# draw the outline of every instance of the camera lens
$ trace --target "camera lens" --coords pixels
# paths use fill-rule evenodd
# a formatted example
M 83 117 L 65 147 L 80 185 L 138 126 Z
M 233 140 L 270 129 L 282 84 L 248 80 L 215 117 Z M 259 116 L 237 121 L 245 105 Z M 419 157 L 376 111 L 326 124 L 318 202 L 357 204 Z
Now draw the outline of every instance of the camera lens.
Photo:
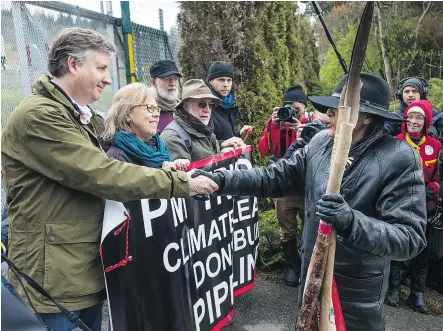
M 277 113 L 277 116 L 280 120 L 285 121 L 290 118 L 290 110 L 286 108 L 280 108 Z
M 315 134 L 319 132 L 320 131 L 316 128 L 314 127 L 305 127 L 302 132 L 302 138 L 308 142 L 310 141 Z

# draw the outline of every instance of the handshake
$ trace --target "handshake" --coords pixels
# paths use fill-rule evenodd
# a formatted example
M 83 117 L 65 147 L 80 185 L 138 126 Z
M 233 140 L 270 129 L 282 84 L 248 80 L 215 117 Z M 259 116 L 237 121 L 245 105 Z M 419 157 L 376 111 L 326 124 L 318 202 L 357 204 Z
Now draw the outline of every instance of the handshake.
M 189 196 L 199 196 L 199 199 L 204 199 L 203 197 L 217 192 L 220 188 L 220 179 L 218 175 L 198 169 L 195 169 L 188 172 L 187 173 L 189 185 Z

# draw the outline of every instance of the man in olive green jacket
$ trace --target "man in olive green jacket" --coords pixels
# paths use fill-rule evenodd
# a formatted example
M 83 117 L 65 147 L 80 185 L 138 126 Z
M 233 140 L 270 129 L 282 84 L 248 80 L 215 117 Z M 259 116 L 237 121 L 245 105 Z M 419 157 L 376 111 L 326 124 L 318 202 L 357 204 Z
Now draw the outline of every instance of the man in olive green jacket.
M 103 272 L 99 254 L 99 248 L 105 199 L 124 201 L 146 198 L 186 197 L 191 193 L 212 193 L 215 188 L 211 182 L 203 182 L 201 178 L 191 178 L 186 173 L 169 168 L 153 169 L 109 159 L 100 146 L 97 136 L 101 130 L 101 122 L 97 116 L 87 105 L 99 99 L 103 88 L 110 83 L 109 74 L 110 55 L 114 50 L 114 46 L 98 33 L 87 29 L 71 28 L 61 31 L 51 47 L 48 69 L 54 78 L 42 76 L 35 83 L 32 94 L 23 99 L 11 115 L 2 135 L 2 165 L 6 187 L 10 221 L 9 230 L 9 256 L 16 266 L 35 280 L 57 301 L 73 311 L 77 312 L 93 330 L 100 330 L 101 318 L 101 303 L 104 297 L 104 285 Z M 58 331 L 72 330 L 72 323 L 60 324 L 59 308 L 26 285 L 26 290 L 43 321 L 51 328 Z M 10 280 L 23 298 L 25 294 L 16 277 L 10 274 Z M 97 307 L 95 316 L 87 316 L 86 311 L 92 307 Z

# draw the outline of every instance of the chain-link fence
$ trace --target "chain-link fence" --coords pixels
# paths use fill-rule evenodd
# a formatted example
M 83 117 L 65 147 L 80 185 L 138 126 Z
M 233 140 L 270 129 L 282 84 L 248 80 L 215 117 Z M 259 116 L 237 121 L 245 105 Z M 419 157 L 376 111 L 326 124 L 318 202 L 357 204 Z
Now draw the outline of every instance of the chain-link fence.
M 131 1 L 130 4 L 131 17 L 132 21 L 137 23 L 133 23 L 133 37 L 136 79 L 140 82 L 147 82 L 151 79 L 149 71 L 151 65 L 160 60 L 167 59 L 173 60 L 180 68 L 178 56 L 181 43 L 181 39 L 176 24 L 171 26 L 171 15 L 175 15 L 179 5 L 164 4 L 169 8 L 170 12 L 165 12 L 166 18 L 168 24 L 164 24 L 164 11 L 159 6 L 158 2 L 153 2 Z M 147 13 L 142 20 L 138 12 Z M 165 25 L 169 27 L 169 32 L 165 32 Z
M 112 85 L 105 88 L 100 99 L 92 105 L 93 109 L 105 112 L 110 108 L 113 94 L 122 86 L 126 85 L 125 55 L 121 23 L 121 19 L 57 1 L 1 1 L 1 125 L 3 129 L 11 113 L 23 98 L 31 92 L 34 81 L 43 74 L 48 74 L 47 65 L 49 47 L 58 32 L 64 28 L 77 26 L 94 30 L 105 35 L 115 43 L 117 50 L 111 61 L 111 71 Z M 141 82 L 149 82 L 149 67 L 155 62 L 162 59 L 172 59 L 177 62 L 178 51 L 180 46 L 180 40 L 177 30 L 172 30 L 172 38 L 164 31 L 137 24 L 133 24 L 134 55 L 137 80 Z M 2 188 L 2 211 L 5 203 L 4 192 Z
M 108 86 L 103 92 L 101 99 L 92 105 L 94 109 L 105 111 L 109 108 L 112 100 L 112 90 L 118 90 L 119 86 L 125 82 L 124 56 L 122 38 L 115 24 L 109 23 L 109 17 L 94 12 L 95 16 L 83 17 L 79 8 L 58 2 L 51 4 L 51 2 L 13 2 L 1 2 L 1 13 L 2 19 L 1 23 L 2 39 L 2 104 L 1 108 L 2 114 L 2 126 L 3 128 L 11 112 L 22 98 L 31 92 L 34 81 L 40 76 L 47 73 L 47 63 L 49 46 L 58 32 L 64 28 L 75 26 L 95 30 L 107 36 L 117 45 L 117 51 L 111 65 L 118 68 L 114 71 L 124 79 L 114 79 L 113 86 Z
M 134 50 L 135 72 L 137 81 L 142 82 L 149 82 L 150 78 L 149 69 L 151 65 L 160 60 L 165 59 L 169 59 L 175 61 L 178 65 L 178 58 L 177 60 L 179 45 L 179 38 L 174 38 L 175 42 L 171 43 L 168 34 L 164 31 L 158 30 L 138 24 L 133 24 L 133 42 Z

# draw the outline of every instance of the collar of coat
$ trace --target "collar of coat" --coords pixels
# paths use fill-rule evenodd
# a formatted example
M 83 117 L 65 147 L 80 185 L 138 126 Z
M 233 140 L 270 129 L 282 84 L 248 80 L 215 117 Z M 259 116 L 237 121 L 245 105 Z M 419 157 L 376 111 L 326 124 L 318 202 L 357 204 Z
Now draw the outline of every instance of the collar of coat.
M 49 76 L 43 75 L 36 80 L 34 84 L 34 91 L 44 96 L 60 103 L 67 107 L 78 120 L 78 116 L 81 112 L 75 108 L 74 102 L 71 99 L 62 88 L 51 81 L 53 79 Z M 93 115 L 96 115 L 94 111 L 88 106 L 84 106 L 90 110 Z
M 85 130 L 86 130 L 90 133 L 92 138 L 98 146 L 101 146 L 97 137 L 97 134 L 93 125 L 88 125 L 81 123 L 80 118 L 80 110 L 77 110 L 73 102 L 69 96 L 64 92 L 62 88 L 51 81 L 51 76 L 43 75 L 36 80 L 34 84 L 34 92 L 44 96 L 57 102 L 65 106 L 70 112 L 75 121 L 81 124 Z M 88 106 L 85 106 L 90 109 L 92 116 L 94 122 L 98 115 Z
M 423 145 L 426 141 L 426 135 L 423 135 L 423 136 L 417 144 L 410 138 L 409 134 L 406 134 L 405 137 L 406 141 L 419 153 L 421 159 L 420 146 Z

